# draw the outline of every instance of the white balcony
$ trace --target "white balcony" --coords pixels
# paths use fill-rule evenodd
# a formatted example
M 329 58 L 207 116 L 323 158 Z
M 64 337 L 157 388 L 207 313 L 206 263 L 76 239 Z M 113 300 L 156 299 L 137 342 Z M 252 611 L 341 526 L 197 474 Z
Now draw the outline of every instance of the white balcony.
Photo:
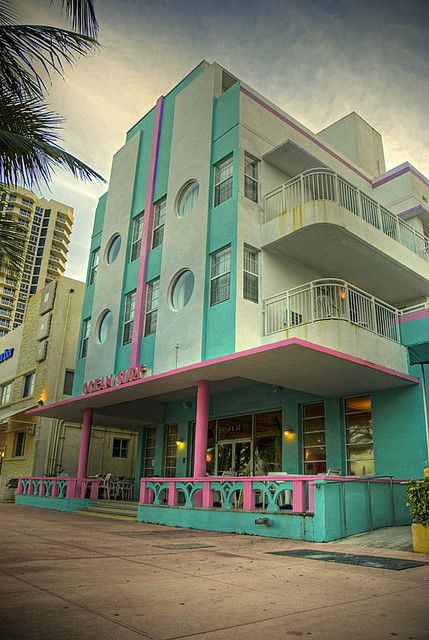
M 264 333 L 267 342 L 278 340 L 280 332 L 286 337 L 294 337 L 365 360 L 389 368 L 406 373 L 408 369 L 406 348 L 400 344 L 399 321 L 400 312 L 395 308 L 342 280 L 324 279 L 307 283 L 271 297 L 264 301 Z
M 312 169 L 301 174 L 266 195 L 262 228 L 262 246 L 276 251 L 305 265 L 326 276 L 334 272 L 360 286 L 369 288 L 377 295 L 397 304 L 404 304 L 408 301 L 427 294 L 429 283 L 429 241 L 425 236 L 329 169 Z M 385 277 L 380 278 L 381 271 Z

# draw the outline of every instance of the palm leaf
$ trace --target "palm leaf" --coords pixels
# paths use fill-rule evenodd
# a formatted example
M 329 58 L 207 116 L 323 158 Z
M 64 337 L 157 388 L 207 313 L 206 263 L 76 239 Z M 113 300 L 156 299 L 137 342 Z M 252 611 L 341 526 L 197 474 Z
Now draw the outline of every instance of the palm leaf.
M 45 104 L 34 98 L 21 101 L 11 92 L 0 88 L 0 182 L 14 186 L 20 184 L 31 189 L 35 186 L 47 185 L 56 169 L 61 168 L 67 169 L 76 177 L 85 181 L 94 179 L 105 182 L 99 174 L 84 163 L 63 149 L 60 145 L 59 129 L 63 121 L 56 113 L 49 111 Z
M 71 21 L 72 28 L 80 33 L 96 39 L 98 32 L 98 24 L 95 13 L 94 1 L 90 0 L 61 0 L 62 11 L 67 14 Z M 51 5 L 53 1 L 51 0 Z
M 63 77 L 65 64 L 73 64 L 79 55 L 85 55 L 98 44 L 95 39 L 88 36 L 53 27 L 40 25 L 28 25 L 2 24 L 0 18 L 0 84 L 21 97 L 32 95 L 42 96 L 43 91 L 46 87 L 45 81 L 51 79 L 51 73 L 57 73 Z
M 24 261 L 24 247 L 25 229 L 21 227 L 18 221 L 12 219 L 11 214 L 7 212 L 3 202 L 0 206 L 0 275 L 7 276 L 17 277 L 22 269 Z

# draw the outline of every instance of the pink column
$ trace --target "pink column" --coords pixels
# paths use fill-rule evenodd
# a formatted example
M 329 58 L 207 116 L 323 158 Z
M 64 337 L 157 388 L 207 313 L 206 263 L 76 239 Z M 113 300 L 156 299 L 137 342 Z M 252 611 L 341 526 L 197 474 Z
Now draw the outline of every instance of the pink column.
M 84 409 L 82 427 L 82 432 L 79 456 L 78 470 L 77 475 L 78 478 L 85 478 L 87 474 L 87 466 L 92 423 L 93 411 L 91 408 L 88 407 Z
M 206 476 L 206 459 L 207 445 L 208 423 L 209 401 L 209 381 L 203 380 L 198 382 L 197 398 L 196 419 L 195 441 L 194 462 L 194 478 L 201 478 Z

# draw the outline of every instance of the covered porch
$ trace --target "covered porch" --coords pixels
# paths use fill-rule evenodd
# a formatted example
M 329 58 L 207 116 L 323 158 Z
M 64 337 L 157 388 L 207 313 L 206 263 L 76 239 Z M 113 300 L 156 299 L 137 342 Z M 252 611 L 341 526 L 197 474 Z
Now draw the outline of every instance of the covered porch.
M 242 532 L 310 540 L 329 540 L 378 527 L 407 522 L 404 487 L 400 478 L 376 477 L 376 471 L 367 461 L 363 478 L 339 441 L 342 421 L 340 399 L 395 388 L 415 386 L 416 378 L 297 339 L 289 339 L 118 385 L 35 410 L 40 414 L 78 421 L 83 416 L 77 478 L 22 478 L 16 502 L 73 511 L 99 499 L 100 480 L 87 477 L 88 448 L 92 424 L 138 429 L 140 434 L 134 497 L 138 502 L 137 520 L 185 527 Z M 303 418 L 316 427 L 321 421 L 316 408 L 321 405 L 326 416 L 326 431 L 302 428 Z

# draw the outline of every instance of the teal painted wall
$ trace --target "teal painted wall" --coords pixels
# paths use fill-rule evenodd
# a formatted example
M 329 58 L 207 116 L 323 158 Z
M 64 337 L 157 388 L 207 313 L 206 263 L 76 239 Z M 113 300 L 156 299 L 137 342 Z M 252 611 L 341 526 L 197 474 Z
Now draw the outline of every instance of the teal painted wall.
M 88 265 L 87 266 L 86 285 L 83 302 L 76 358 L 75 370 L 72 393 L 74 397 L 82 394 L 82 386 L 84 381 L 85 363 L 86 359 L 79 357 L 82 338 L 83 321 L 87 318 L 91 317 L 94 293 L 96 282 L 88 286 L 90 264 L 93 251 L 101 246 L 101 241 L 104 217 L 108 193 L 104 193 L 99 199 L 96 209 L 91 240 Z
M 424 463 L 428 458 L 426 441 L 422 384 L 417 384 L 398 389 L 372 393 L 372 405 L 375 467 L 377 475 L 393 475 L 398 478 L 417 478 L 422 476 Z M 400 324 L 401 341 L 405 345 L 419 344 L 429 341 L 429 318 L 421 318 Z M 421 373 L 420 366 L 409 366 L 409 374 L 420 379 Z M 429 366 L 424 364 L 426 380 L 429 380 Z
M 208 359 L 235 352 L 235 335 L 237 267 L 238 185 L 239 179 L 238 168 L 239 122 L 240 86 L 238 82 L 214 101 L 212 133 L 211 173 L 209 195 L 209 216 L 207 242 L 206 283 L 202 354 L 203 359 Z M 230 296 L 229 300 L 217 304 L 211 307 L 209 298 L 210 278 L 210 254 L 226 246 L 231 244 L 231 267 Z M 231 153 L 233 154 L 233 193 L 232 198 L 213 208 L 213 165 Z
M 87 508 L 97 500 L 83 499 L 51 498 L 49 497 L 38 496 L 16 495 L 15 499 L 15 503 L 19 505 L 58 511 L 73 513 L 81 509 Z

